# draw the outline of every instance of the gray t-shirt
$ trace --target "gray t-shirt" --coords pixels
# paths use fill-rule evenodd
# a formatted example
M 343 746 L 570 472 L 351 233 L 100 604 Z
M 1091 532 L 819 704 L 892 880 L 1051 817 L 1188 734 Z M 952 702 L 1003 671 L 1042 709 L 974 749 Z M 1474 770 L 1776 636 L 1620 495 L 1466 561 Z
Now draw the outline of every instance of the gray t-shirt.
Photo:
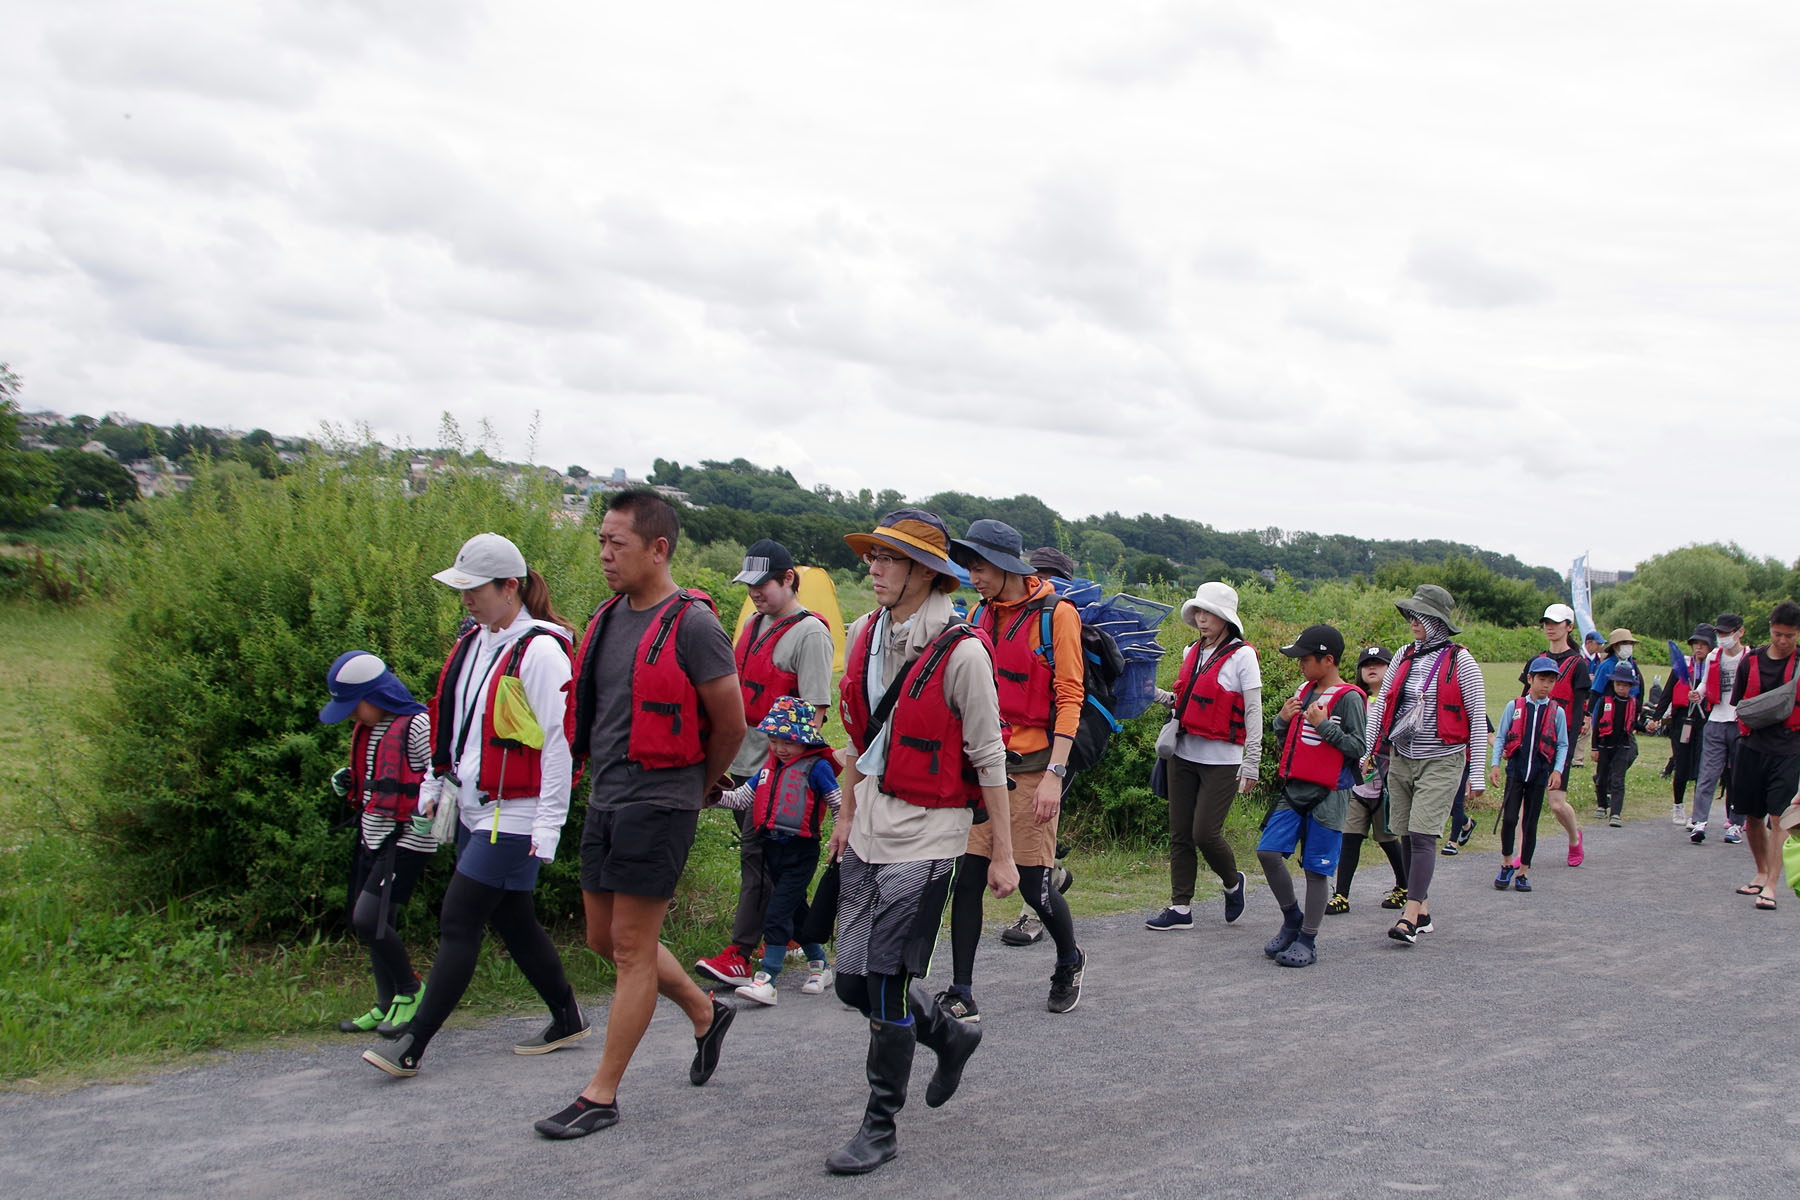
M 643 612 L 635 610 L 624 600 L 611 609 L 595 650 L 597 701 L 590 739 L 592 783 L 589 804 L 645 803 L 673 809 L 700 810 L 708 783 L 704 765 L 648 771 L 627 760 L 632 715 L 631 682 L 637 647 L 648 629 L 674 597 Z M 697 686 L 735 673 L 732 643 L 716 616 L 702 604 L 694 603 L 681 618 L 674 639 L 678 665 Z
M 789 629 L 777 641 L 773 654 L 774 665 L 779 669 L 797 673 L 796 692 L 799 697 L 817 706 L 830 706 L 836 698 L 831 687 L 834 650 L 831 634 L 822 620 L 804 620 Z M 768 736 L 752 726 L 747 730 L 744 741 L 729 770 L 736 777 L 751 777 L 764 766 L 768 753 Z M 757 628 L 756 622 L 767 618 L 752 617 L 752 628 Z

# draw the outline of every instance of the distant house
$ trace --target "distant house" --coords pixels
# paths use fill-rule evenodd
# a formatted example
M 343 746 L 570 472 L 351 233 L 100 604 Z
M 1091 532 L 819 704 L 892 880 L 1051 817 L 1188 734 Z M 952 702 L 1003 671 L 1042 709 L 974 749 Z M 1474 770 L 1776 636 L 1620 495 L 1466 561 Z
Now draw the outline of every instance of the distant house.
M 673 502 L 687 503 L 689 499 L 688 492 L 666 485 L 654 485 L 643 479 L 632 479 L 623 468 L 615 468 L 607 479 L 588 484 L 586 490 L 591 494 L 598 493 L 602 494 L 633 489 L 649 488 Z
M 21 429 L 51 429 L 68 425 L 68 419 L 60 414 L 46 410 L 40 411 L 19 413 L 18 424 Z
M 82 452 L 97 454 L 116 459 L 117 455 L 104 443 L 97 440 L 90 440 L 80 447 Z

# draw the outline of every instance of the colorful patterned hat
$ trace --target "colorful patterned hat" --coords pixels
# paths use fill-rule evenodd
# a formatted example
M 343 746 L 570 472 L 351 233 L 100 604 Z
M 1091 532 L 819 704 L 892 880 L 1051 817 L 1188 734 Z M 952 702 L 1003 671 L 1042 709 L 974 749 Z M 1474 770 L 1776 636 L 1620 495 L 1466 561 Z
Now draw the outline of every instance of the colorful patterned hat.
M 770 737 L 789 741 L 811 747 L 824 746 L 828 744 L 817 725 L 815 705 L 795 696 L 782 696 L 774 702 L 769 712 L 756 728 Z

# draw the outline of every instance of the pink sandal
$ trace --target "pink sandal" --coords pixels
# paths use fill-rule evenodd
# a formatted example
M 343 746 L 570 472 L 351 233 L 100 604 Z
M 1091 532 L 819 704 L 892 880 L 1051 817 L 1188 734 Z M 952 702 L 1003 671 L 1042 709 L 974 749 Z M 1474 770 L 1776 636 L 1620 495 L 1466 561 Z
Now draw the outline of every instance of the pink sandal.
M 1579 867 L 1584 860 L 1585 855 L 1584 848 L 1584 836 L 1578 829 L 1575 843 L 1569 850 L 1567 859 L 1569 867 Z

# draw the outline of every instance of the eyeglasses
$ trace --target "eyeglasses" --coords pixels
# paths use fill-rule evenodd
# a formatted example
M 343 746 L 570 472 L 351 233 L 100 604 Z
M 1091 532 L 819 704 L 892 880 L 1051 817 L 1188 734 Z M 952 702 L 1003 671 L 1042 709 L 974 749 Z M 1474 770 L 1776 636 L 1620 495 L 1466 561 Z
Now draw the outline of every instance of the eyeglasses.
M 885 569 L 902 562 L 907 561 L 901 556 L 876 552 L 867 552 L 861 557 L 864 563 L 872 567 L 879 565 Z

